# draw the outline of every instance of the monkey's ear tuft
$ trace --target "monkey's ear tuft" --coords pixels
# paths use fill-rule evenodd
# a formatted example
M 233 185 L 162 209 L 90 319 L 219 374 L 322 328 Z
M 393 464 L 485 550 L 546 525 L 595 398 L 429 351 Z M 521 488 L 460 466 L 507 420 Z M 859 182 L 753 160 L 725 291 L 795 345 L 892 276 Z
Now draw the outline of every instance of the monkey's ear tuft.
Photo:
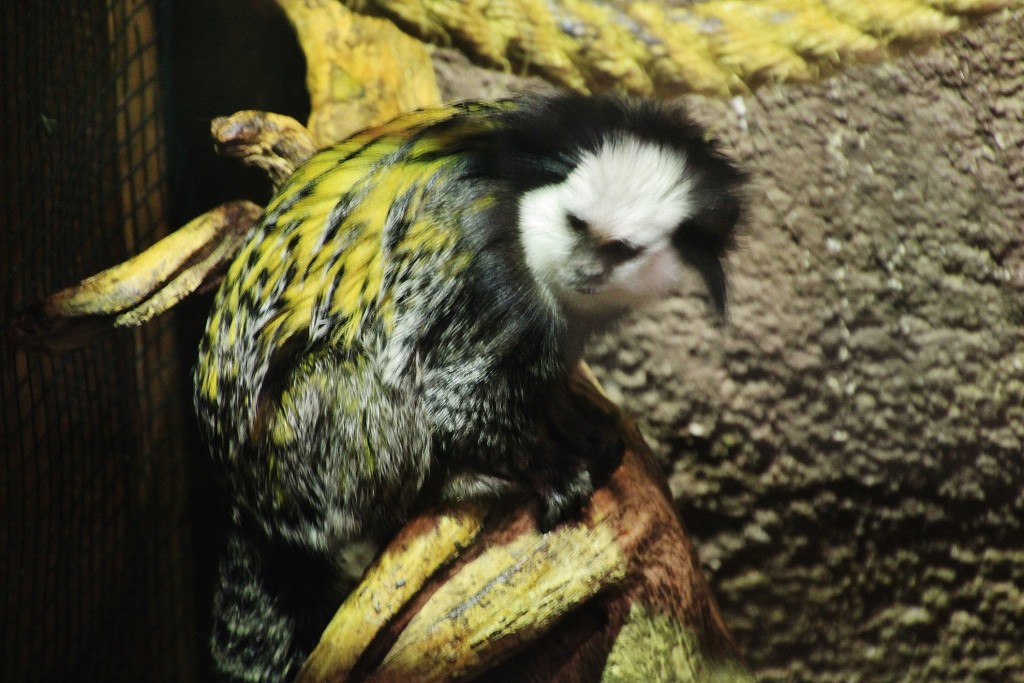
M 727 315 L 727 280 L 723 265 L 721 256 L 713 251 L 705 250 L 690 250 L 683 255 L 683 261 L 696 270 L 706 286 L 712 309 L 719 324 L 724 323 Z

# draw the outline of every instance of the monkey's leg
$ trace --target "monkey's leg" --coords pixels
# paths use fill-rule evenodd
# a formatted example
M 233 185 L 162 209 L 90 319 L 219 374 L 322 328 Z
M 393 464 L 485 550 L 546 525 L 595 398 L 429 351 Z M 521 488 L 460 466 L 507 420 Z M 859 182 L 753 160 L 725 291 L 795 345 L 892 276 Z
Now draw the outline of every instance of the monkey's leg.
M 343 545 L 375 538 L 389 533 L 402 523 L 421 487 L 430 464 L 430 436 L 415 383 L 401 379 L 386 379 L 371 356 L 326 348 L 306 353 L 286 377 L 282 389 L 273 401 L 273 412 L 265 432 L 266 480 L 257 514 L 271 536 L 333 555 L 341 565 L 352 559 L 335 555 Z
M 213 648 L 220 667 L 238 680 L 279 680 L 311 651 L 330 617 L 374 555 L 404 519 L 423 482 L 429 462 L 429 435 L 414 385 L 385 380 L 370 357 L 326 348 L 305 353 L 289 371 L 279 375 L 277 391 L 264 394 L 267 418 L 257 441 L 251 445 L 250 479 L 244 481 L 234 532 L 222 568 Z

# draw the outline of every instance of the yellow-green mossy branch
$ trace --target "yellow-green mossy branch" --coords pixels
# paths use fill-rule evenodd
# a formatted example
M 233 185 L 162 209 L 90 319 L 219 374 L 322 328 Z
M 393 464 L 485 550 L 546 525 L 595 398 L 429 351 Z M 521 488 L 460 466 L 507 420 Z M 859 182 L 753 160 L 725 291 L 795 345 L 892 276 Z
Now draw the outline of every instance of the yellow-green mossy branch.
M 349 595 L 325 630 L 318 645 L 297 677 L 298 683 L 344 680 L 358 664 L 364 652 L 387 626 L 417 594 L 428 579 L 474 541 L 481 530 L 486 511 L 468 504 L 460 508 L 426 513 L 404 527 L 392 542 L 388 551 L 371 568 L 359 587 Z
M 191 294 L 215 286 L 236 254 L 245 235 L 261 213 L 262 208 L 245 199 L 225 203 L 199 216 L 139 254 L 51 295 L 20 313 L 10 322 L 8 332 L 17 344 L 52 351 L 62 351 L 77 347 L 99 333 L 112 328 L 138 326 L 171 308 Z
M 749 670 L 729 658 L 718 660 L 704 656 L 699 638 L 692 631 L 670 616 L 651 611 L 639 602 L 631 606 L 628 616 L 609 653 L 600 683 L 628 683 L 633 681 L 689 683 L 752 683 L 756 680 Z M 636 655 L 641 652 L 648 653 L 644 658 Z

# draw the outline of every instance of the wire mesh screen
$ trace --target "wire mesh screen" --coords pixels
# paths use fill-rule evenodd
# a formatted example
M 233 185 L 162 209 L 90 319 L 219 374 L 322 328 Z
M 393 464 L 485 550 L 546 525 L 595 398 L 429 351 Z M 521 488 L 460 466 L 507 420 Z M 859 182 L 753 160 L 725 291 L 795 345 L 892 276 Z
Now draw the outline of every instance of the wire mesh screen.
M 0 342 L 0 634 L 0 680 L 188 681 L 196 677 L 196 644 L 188 546 L 182 430 L 184 369 L 179 362 L 169 316 L 142 329 L 108 334 L 82 348 L 58 355 L 16 350 L 5 336 Z M 4 101 L 0 109 L 3 203 L 0 207 L 0 319 L 6 320 L 21 307 L 136 253 L 166 233 L 166 168 L 162 125 L 157 3 L 143 0 L 81 0 L 42 2 L 2 2 L 0 32 Z

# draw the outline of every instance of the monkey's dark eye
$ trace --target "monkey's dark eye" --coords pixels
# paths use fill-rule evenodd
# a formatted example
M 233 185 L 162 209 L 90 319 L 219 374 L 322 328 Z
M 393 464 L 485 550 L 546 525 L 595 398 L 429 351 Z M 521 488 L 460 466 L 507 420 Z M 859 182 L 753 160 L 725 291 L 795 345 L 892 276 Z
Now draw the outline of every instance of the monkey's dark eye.
M 588 233 L 588 226 L 587 222 L 572 213 L 567 213 L 567 219 L 570 227 L 573 232 L 580 235 Z
M 644 249 L 620 240 L 613 240 L 598 247 L 598 252 L 603 261 L 609 265 L 616 265 L 632 259 L 639 255 Z

